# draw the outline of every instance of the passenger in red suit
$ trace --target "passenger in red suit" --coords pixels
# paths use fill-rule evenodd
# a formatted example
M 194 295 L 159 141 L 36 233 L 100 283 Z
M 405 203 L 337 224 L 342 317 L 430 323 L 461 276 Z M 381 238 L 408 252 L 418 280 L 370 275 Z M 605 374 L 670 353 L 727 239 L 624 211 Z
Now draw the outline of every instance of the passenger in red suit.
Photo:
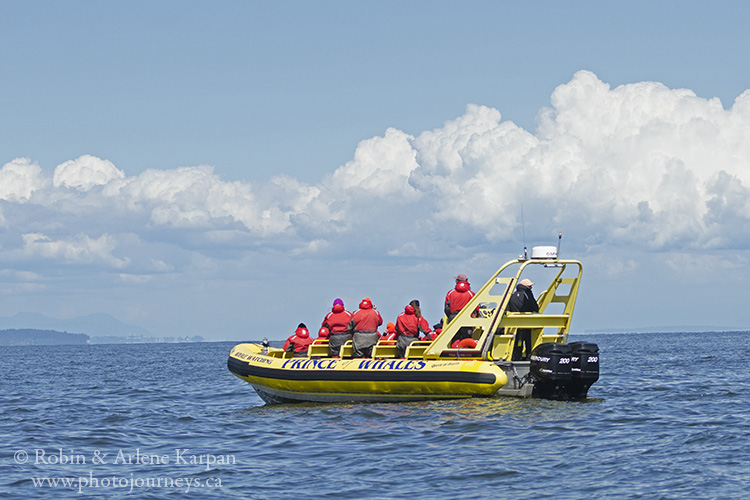
M 364 298 L 359 305 L 359 310 L 353 313 L 349 326 L 349 330 L 352 334 L 353 341 L 352 346 L 352 354 L 353 358 L 372 357 L 372 349 L 379 339 L 378 328 L 383 322 L 381 315 L 374 307 L 370 298 Z
M 332 357 L 338 357 L 340 348 L 347 341 L 352 339 L 352 335 L 348 332 L 348 326 L 351 321 L 351 313 L 346 311 L 342 299 L 338 298 L 333 302 L 332 310 L 325 317 L 322 323 L 322 327 L 328 328 L 329 332 L 329 355 Z
M 386 326 L 386 332 L 383 333 L 380 339 L 381 340 L 391 341 L 396 339 L 396 333 L 395 324 L 392 322 L 388 322 Z
M 444 310 L 449 322 L 458 314 L 474 296 L 474 292 L 471 291 L 467 276 L 464 274 L 460 274 L 455 277 L 456 283 L 453 289 L 452 289 L 446 294 Z
M 426 319 L 421 316 L 420 304 L 418 300 L 412 300 L 405 308 L 404 312 L 397 317 L 396 327 L 397 343 L 397 351 L 400 358 L 404 357 L 406 349 L 412 342 L 419 339 L 420 334 L 429 334 L 431 330 Z
M 442 331 L 442 321 L 433 325 L 433 331 L 428 334 L 427 335 L 425 339 L 425 340 L 429 340 L 431 341 L 435 339 Z
M 308 347 L 314 341 L 310 337 L 306 326 L 304 323 L 300 323 L 294 334 L 288 338 L 283 346 L 284 351 L 293 353 L 293 357 L 302 357 L 307 355 Z
M 318 332 L 318 337 L 314 340 L 328 340 L 329 338 L 330 333 L 328 328 L 326 327 L 321 327 Z
M 473 291 L 471 291 L 467 276 L 464 274 L 460 274 L 454 277 L 456 283 L 453 289 L 446 294 L 444 310 L 447 318 L 446 324 L 449 324 L 455 317 L 468 303 L 475 295 Z M 470 338 L 472 333 L 472 327 L 461 327 L 453 338 L 451 342 L 465 338 Z

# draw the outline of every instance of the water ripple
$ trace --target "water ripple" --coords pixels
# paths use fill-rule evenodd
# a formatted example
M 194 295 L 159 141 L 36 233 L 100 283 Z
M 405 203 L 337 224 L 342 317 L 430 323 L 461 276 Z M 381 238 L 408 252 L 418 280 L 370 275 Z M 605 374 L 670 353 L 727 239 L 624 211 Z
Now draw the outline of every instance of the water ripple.
M 750 350 L 747 333 L 711 333 L 712 352 L 705 352 L 705 334 L 598 335 L 584 340 L 598 342 L 602 358 L 602 376 L 585 402 L 562 402 L 505 398 L 407 403 L 264 405 L 250 387 L 226 371 L 226 358 L 232 343 L 24 347 L 0 348 L 1 460 L 0 498 L 236 498 L 434 499 L 536 498 L 710 499 L 744 497 L 748 461 L 745 450 L 750 436 L 750 385 L 743 362 Z M 200 481 L 201 487 L 152 487 L 84 489 L 34 486 L 32 477 L 64 476 L 86 477 L 91 472 L 99 477 L 189 479 Z M 60 450 L 65 454 L 86 456 L 87 464 L 40 463 L 36 455 L 44 451 L 46 458 Z M 113 462 L 118 453 L 168 458 L 167 464 Z M 227 458 L 227 463 L 196 463 L 210 455 Z M 95 452 L 108 453 L 107 463 L 91 464 Z M 28 462 L 18 463 L 14 454 L 21 450 L 30 454 Z M 207 488 L 205 482 L 220 479 L 221 487 Z M 195 456 L 195 463 L 180 463 L 185 456 Z

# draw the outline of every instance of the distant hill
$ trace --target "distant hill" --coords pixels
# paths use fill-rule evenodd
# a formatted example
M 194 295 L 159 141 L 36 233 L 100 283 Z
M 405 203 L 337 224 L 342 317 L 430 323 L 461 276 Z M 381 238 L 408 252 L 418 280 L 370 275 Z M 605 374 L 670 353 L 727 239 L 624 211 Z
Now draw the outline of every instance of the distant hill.
M 47 330 L 25 329 L 9 329 L 7 330 L 0 330 L 0 345 L 6 346 L 27 345 L 53 345 L 76 344 L 85 344 L 89 343 L 90 339 L 88 335 Z
M 67 319 L 53 318 L 41 314 L 23 312 L 10 317 L 0 317 L 0 329 L 26 329 L 53 330 L 61 332 L 78 332 L 86 334 L 92 337 L 96 336 L 107 337 L 153 337 L 152 333 L 146 329 L 139 326 L 127 324 L 120 321 L 108 314 L 103 313 Z

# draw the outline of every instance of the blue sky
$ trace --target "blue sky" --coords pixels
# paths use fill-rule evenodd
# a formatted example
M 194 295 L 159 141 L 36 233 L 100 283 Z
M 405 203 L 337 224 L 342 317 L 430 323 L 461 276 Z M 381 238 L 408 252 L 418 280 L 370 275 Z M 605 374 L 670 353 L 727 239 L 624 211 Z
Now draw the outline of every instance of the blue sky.
M 683 325 L 749 328 L 743 311 L 748 255 L 748 101 L 734 103 L 750 85 L 745 66 L 749 7 L 743 2 L 572 2 L 270 2 L 72 2 L 0 2 L 0 313 L 37 312 L 60 318 L 104 312 L 162 335 L 202 335 L 208 338 L 285 337 L 299 321 L 316 324 L 337 295 L 353 306 L 368 295 L 393 319 L 408 300 L 420 297 L 429 321 L 439 320 L 441 302 L 454 274 L 465 271 L 476 285 L 527 244 L 554 244 L 558 230 L 564 233 L 563 249 L 584 261 L 586 274 L 574 330 L 589 331 Z

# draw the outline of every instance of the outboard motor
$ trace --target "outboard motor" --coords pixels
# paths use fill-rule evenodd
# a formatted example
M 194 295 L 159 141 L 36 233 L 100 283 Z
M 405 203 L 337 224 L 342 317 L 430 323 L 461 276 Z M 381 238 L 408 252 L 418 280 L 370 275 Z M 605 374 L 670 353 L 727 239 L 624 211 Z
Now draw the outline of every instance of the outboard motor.
M 571 350 L 571 381 L 568 387 L 568 394 L 570 399 L 575 400 L 586 400 L 588 389 L 599 379 L 599 357 L 598 346 L 595 344 L 580 342 L 569 343 Z
M 571 381 L 571 349 L 569 345 L 556 343 L 542 343 L 532 350 L 530 361 L 530 374 L 534 382 L 532 397 L 536 397 L 557 400 L 565 400 L 569 398 L 567 388 Z

